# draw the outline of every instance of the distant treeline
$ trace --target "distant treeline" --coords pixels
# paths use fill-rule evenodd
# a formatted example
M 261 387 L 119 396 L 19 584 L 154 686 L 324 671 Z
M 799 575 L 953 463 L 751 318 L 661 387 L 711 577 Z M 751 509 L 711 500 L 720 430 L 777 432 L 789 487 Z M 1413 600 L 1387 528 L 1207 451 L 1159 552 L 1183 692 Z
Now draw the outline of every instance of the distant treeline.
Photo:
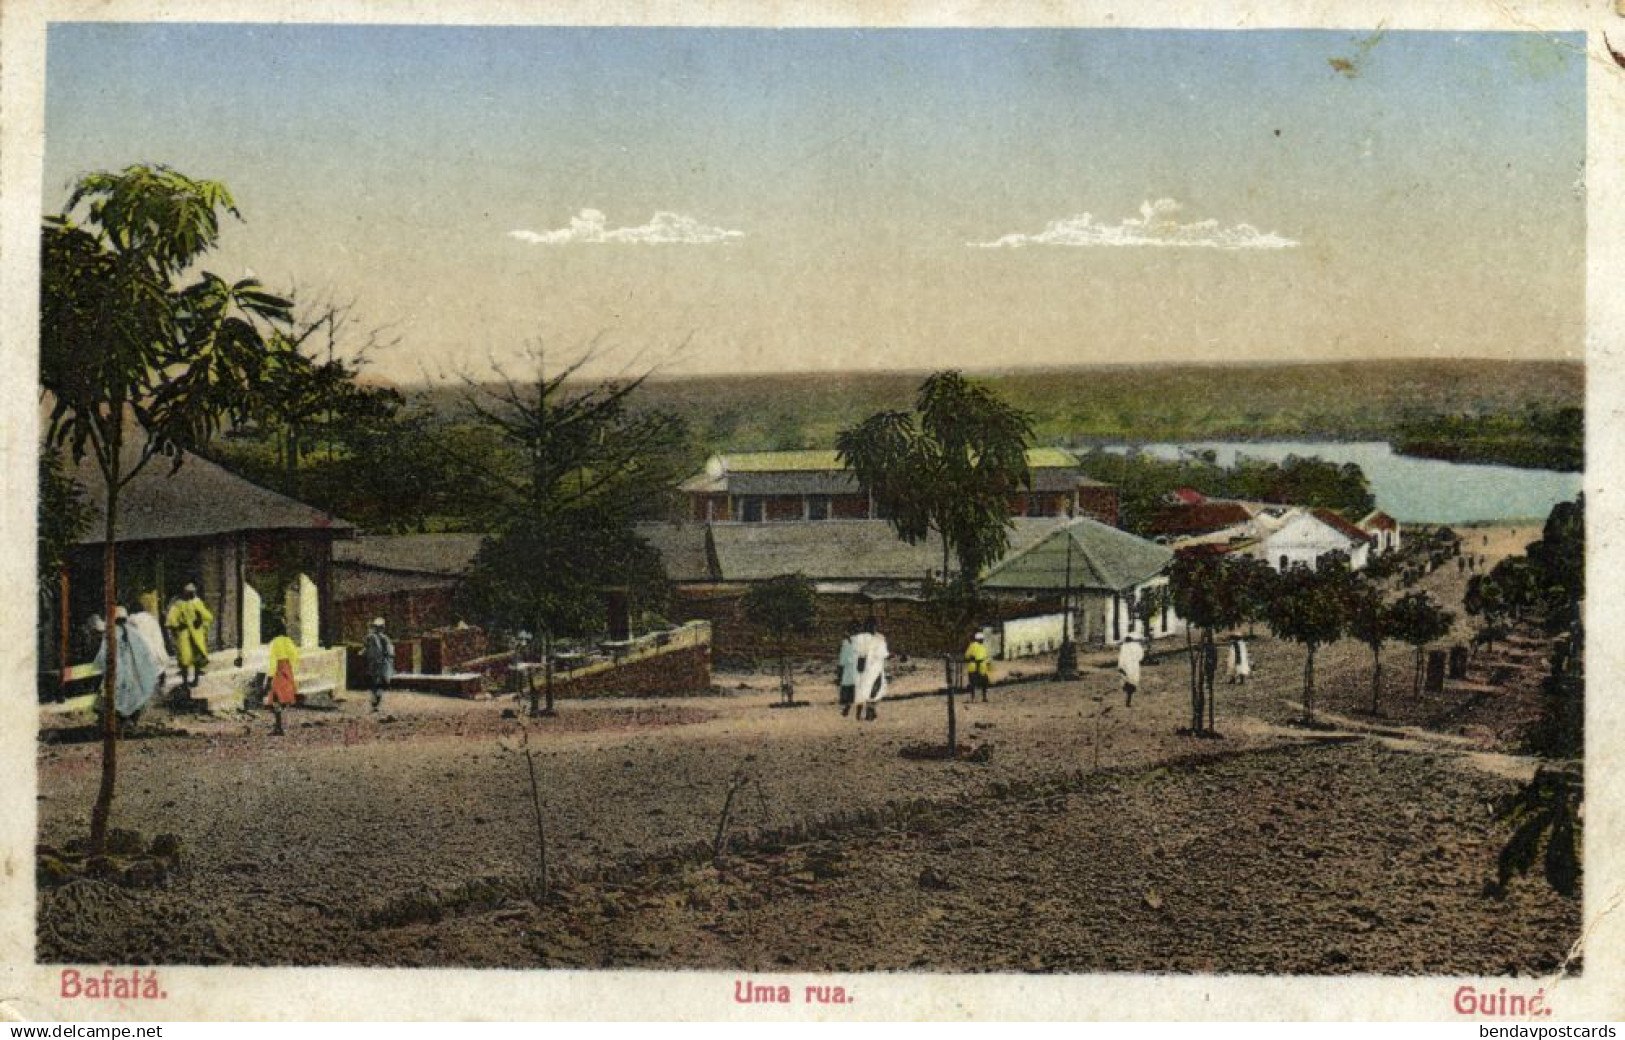
M 1372 360 L 1315 364 L 1098 366 L 1007 372 L 967 373 L 1034 417 L 1039 443 L 1220 440 L 1390 440 L 1406 423 L 1437 415 L 1491 416 L 1520 414 L 1533 406 L 1545 411 L 1579 407 L 1583 403 L 1584 367 L 1580 363 L 1466 360 Z M 640 391 L 638 407 L 672 412 L 684 418 L 702 452 L 832 447 L 836 433 L 881 410 L 908 410 L 920 380 L 919 373 L 801 373 L 781 375 L 656 378 Z M 416 388 L 410 393 L 445 407 L 459 395 L 458 388 Z
M 1543 408 L 1533 405 L 1519 412 L 1484 415 L 1439 415 L 1405 422 L 1392 442 L 1396 453 L 1459 462 L 1485 463 L 1576 472 L 1584 468 L 1584 415 L 1581 407 Z
M 1354 463 L 1336 464 L 1312 457 L 1289 456 L 1279 463 L 1240 456 L 1233 467 L 1220 467 L 1213 452 L 1190 453 L 1175 462 L 1142 453 L 1122 454 L 1095 451 L 1081 457 L 1082 467 L 1088 476 L 1114 485 L 1119 489 L 1122 527 L 1143 535 L 1151 533 L 1150 524 L 1158 512 L 1166 508 L 1170 492 L 1187 487 L 1213 498 L 1229 498 L 1332 509 L 1355 521 L 1374 509 L 1375 502 L 1364 472 Z

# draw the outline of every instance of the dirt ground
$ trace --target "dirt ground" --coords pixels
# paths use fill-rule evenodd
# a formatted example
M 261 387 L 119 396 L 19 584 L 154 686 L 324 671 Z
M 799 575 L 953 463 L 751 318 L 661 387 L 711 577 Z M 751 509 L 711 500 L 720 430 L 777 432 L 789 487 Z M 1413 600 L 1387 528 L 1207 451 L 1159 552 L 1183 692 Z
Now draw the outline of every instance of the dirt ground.
M 1520 726 L 1497 721 L 1530 714 L 1531 693 L 1411 698 L 1406 648 L 1393 650 L 1383 718 L 1355 714 L 1369 697 L 1369 652 L 1347 641 L 1319 654 L 1322 714 L 1340 729 L 1324 733 L 1285 725 L 1301 712 L 1302 649 L 1261 638 L 1254 643 L 1255 682 L 1219 690 L 1219 741 L 1178 735 L 1188 713 L 1186 660 L 1177 642 L 1151 663 L 1133 708 L 1123 707 L 1108 654 L 1087 660 L 1082 679 L 996 685 L 989 704 L 959 705 L 960 739 L 987 760 L 947 762 L 903 757 L 904 747 L 943 742 L 945 709 L 924 666 L 869 723 L 840 716 L 823 681 L 809 676 L 801 691 L 810 706 L 778 710 L 760 676 L 718 676 L 719 694 L 670 700 L 561 702 L 558 718 L 527 723 L 502 715 L 511 705 L 392 692 L 381 716 L 354 696 L 333 712 L 293 712 L 288 737 L 270 738 L 268 717 L 173 721 L 177 731 L 123 743 L 115 826 L 180 835 L 184 858 L 162 886 L 140 890 L 83 880 L 39 893 L 39 958 L 46 961 L 873 970 L 1532 974 L 1554 970 L 1578 935 L 1579 908 L 1531 877 L 1500 901 L 1484 894 L 1505 834 L 1489 809 L 1537 764 L 1516 754 Z M 40 746 L 40 842 L 57 847 L 84 833 L 100 752 L 66 732 Z M 534 755 L 546 841 L 548 892 L 538 890 L 538 844 L 525 747 Z M 1446 603 L 1460 603 L 1454 566 L 1428 578 Z M 724 805 L 729 805 L 721 858 L 714 857 Z M 1042 662 L 1003 669 L 1036 675 Z

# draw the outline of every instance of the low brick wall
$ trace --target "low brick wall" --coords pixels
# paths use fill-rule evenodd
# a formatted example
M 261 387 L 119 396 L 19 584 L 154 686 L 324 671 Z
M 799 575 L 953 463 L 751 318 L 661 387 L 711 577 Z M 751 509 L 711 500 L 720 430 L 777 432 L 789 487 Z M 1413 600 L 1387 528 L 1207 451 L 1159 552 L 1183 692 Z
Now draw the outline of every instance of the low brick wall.
M 850 624 L 863 622 L 873 615 L 894 657 L 938 657 L 943 651 L 939 632 L 925 614 L 922 603 L 894 600 L 867 603 L 849 595 L 818 595 L 816 617 L 810 632 L 791 638 L 790 653 L 798 657 L 827 657 L 832 663 Z M 717 663 L 732 665 L 767 661 L 779 653 L 775 634 L 745 617 L 740 607 L 746 587 L 678 587 L 671 610 L 684 619 L 706 620 L 712 624 L 712 652 Z M 987 622 L 1060 611 L 1060 601 L 1007 601 L 991 600 L 978 621 Z M 951 648 L 955 653 L 963 649 L 962 645 Z
M 454 609 L 454 590 L 448 586 L 442 587 L 402 590 L 388 593 L 343 598 L 335 602 L 341 640 L 359 643 L 366 635 L 373 617 L 384 617 L 391 632 L 426 632 L 454 624 L 457 620 Z
M 707 692 L 711 686 L 711 656 L 707 645 L 683 647 L 623 664 L 615 668 L 575 677 L 562 673 L 554 674 L 554 699 L 584 699 L 619 696 L 650 697 L 679 694 L 695 694 Z M 539 691 L 544 680 L 538 674 L 535 679 Z

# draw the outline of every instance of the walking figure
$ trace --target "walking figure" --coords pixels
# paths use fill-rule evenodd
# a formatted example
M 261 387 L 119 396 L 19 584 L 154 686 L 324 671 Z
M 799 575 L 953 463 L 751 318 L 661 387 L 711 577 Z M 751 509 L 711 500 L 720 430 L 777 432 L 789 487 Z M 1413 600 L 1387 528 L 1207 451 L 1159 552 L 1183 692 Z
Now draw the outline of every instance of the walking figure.
M 1117 668 L 1123 679 L 1123 688 L 1125 696 L 1125 706 L 1132 706 L 1133 697 L 1141 681 L 1141 666 L 1144 656 L 1144 648 L 1136 635 L 1130 634 L 1124 640 L 1120 649 Z
M 283 714 L 284 709 L 297 703 L 298 696 L 295 672 L 299 658 L 298 646 L 284 633 L 279 633 L 270 641 L 267 671 L 267 690 L 263 703 L 272 711 L 274 718 L 273 735 L 284 735 Z
M 980 690 L 982 702 L 987 703 L 987 692 L 991 684 L 991 664 L 989 652 L 984 640 L 984 634 L 978 630 L 964 653 L 969 701 L 974 701 L 976 693 Z
M 1229 649 L 1229 670 L 1228 683 L 1233 684 L 1245 684 L 1250 676 L 1250 661 L 1249 650 L 1246 643 L 1239 635 L 1235 635 Z
M 854 700 L 859 709 L 859 717 L 870 722 L 876 719 L 875 703 L 887 693 L 885 666 L 889 651 L 884 636 L 879 633 L 877 622 L 872 618 L 866 622 L 864 630 L 853 637 L 854 647 L 856 653 L 857 683 Z
M 392 642 L 385 632 L 385 620 L 381 617 L 373 619 L 363 647 L 363 653 L 371 694 L 371 711 L 375 713 L 380 710 L 384 688 L 388 687 L 394 676 L 394 648 Z
M 215 617 L 200 597 L 195 584 L 189 583 L 184 586 L 182 596 L 172 604 L 167 613 L 165 622 L 174 643 L 183 684 L 195 690 L 208 664 L 208 634 Z
M 858 677 L 858 660 L 855 641 L 860 628 L 855 623 L 850 624 L 838 650 L 837 681 L 840 712 L 843 717 L 849 714 L 854 703 Z

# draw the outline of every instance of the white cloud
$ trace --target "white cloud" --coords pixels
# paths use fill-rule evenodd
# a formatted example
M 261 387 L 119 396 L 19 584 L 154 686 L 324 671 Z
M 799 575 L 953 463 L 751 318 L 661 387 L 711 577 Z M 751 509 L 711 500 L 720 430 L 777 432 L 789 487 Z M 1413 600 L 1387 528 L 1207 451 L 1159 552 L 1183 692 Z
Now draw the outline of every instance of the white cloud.
M 587 207 L 571 219 L 567 227 L 541 232 L 519 229 L 508 232 L 508 236 L 530 244 L 549 245 L 623 243 L 646 244 L 710 244 L 724 242 L 743 237 L 743 232 L 703 224 L 692 217 L 668 211 L 657 211 L 646 225 L 632 227 L 608 228 L 605 213 Z
M 1221 249 L 1227 250 L 1295 248 L 1300 243 L 1274 232 L 1263 232 L 1245 222 L 1222 228 L 1216 219 L 1182 223 L 1174 217 L 1184 208 L 1174 199 L 1163 198 L 1142 203 L 1139 218 L 1129 217 L 1116 224 L 1097 223 L 1092 214 L 1087 213 L 1050 222 L 1041 232 L 1034 234 L 1011 233 L 990 241 L 966 243 L 975 248 L 1016 248 L 1031 245 L 1068 246 L 1136 246 Z

